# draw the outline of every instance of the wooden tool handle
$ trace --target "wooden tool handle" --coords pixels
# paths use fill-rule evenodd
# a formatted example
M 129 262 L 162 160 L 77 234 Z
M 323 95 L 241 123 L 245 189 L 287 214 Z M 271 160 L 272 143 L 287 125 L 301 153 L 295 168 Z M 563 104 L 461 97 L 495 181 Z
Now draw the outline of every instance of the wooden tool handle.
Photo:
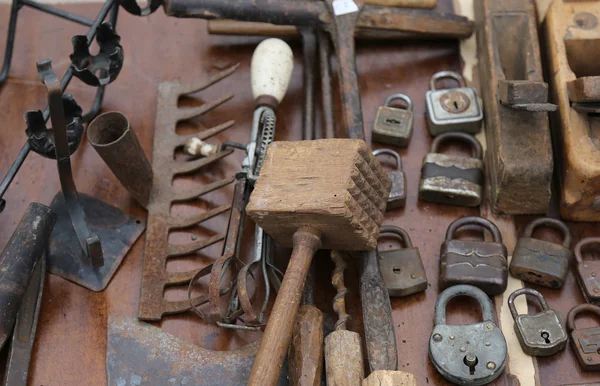
M 330 386 L 355 386 L 360 385 L 364 377 L 364 372 L 363 355 L 360 335 L 355 332 L 344 330 L 338 330 L 329 334 L 325 340 L 325 352 L 327 385 Z
M 313 306 L 307 305 L 300 308 L 296 317 L 291 343 L 288 352 L 288 361 L 290 384 L 292 386 L 320 386 L 321 382 L 323 365 L 323 314 L 319 309 Z
M 365 0 L 365 4 L 384 6 L 394 7 L 415 8 L 434 8 L 437 6 L 438 0 Z
M 417 386 L 417 383 L 415 375 L 407 372 L 397 371 L 378 370 L 373 372 L 362 382 L 362 386 Z
M 318 230 L 308 227 L 302 227 L 293 235 L 293 242 L 294 248 L 285 275 L 275 302 L 257 354 L 250 375 L 248 386 L 275 386 L 279 377 L 287 349 L 291 339 L 294 321 L 298 310 L 306 277 L 314 254 L 321 244 L 321 235 Z
M 285 42 L 276 38 L 271 38 L 263 41 L 258 45 L 253 54 L 251 62 L 251 83 L 253 96 L 258 104 L 267 104 L 274 108 L 281 102 L 287 90 L 290 81 L 294 63 L 293 53 L 289 45 Z

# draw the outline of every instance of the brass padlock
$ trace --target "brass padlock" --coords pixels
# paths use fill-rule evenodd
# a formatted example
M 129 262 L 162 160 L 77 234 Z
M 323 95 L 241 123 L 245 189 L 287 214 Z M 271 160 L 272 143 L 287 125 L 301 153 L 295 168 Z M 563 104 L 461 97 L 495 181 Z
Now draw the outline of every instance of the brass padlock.
M 474 134 L 479 132 L 481 128 L 483 117 L 483 112 L 478 95 L 475 89 L 470 87 L 466 87 L 462 76 L 452 71 L 444 71 L 436 73 L 431 79 L 430 84 L 430 90 L 426 95 L 429 129 L 432 137 L 447 132 L 465 132 Z M 439 79 L 450 78 L 456 80 L 458 87 L 447 89 L 437 90 L 436 85 Z
M 372 134 L 373 141 L 386 144 L 402 147 L 407 147 L 412 135 L 413 127 L 413 104 L 411 98 L 404 94 L 399 93 L 391 95 L 384 100 L 384 105 L 378 108 Z M 403 100 L 407 105 L 406 109 L 391 107 L 390 104 L 395 100 Z
M 476 287 L 465 285 L 457 285 L 444 290 L 440 295 L 436 303 L 434 321 L 435 325 L 429 341 L 429 356 L 436 370 L 447 380 L 456 385 L 486 385 L 500 376 L 506 366 L 507 352 L 507 344 L 501 329 L 494 323 L 494 315 L 492 302 L 486 294 Z M 460 296 L 468 296 L 474 298 L 480 304 L 483 319 L 481 322 L 467 325 L 451 325 L 446 323 L 446 306 L 451 299 Z
M 419 187 L 419 196 L 420 200 L 452 205 L 457 205 L 474 207 L 479 206 L 481 202 L 484 180 L 484 168 L 482 158 L 483 151 L 480 142 L 474 137 L 465 133 L 444 133 L 433 140 L 430 151 L 424 159 L 421 171 L 421 179 Z M 438 153 L 439 148 L 442 143 L 451 140 L 461 141 L 471 145 L 475 153 L 473 157 L 450 155 Z
M 566 346 L 568 338 L 567 333 L 557 313 L 553 310 L 549 309 L 548 305 L 542 294 L 533 289 L 527 288 L 522 288 L 515 291 L 509 296 L 508 301 L 509 309 L 514 320 L 514 328 L 522 349 L 527 355 L 534 356 L 551 356 L 563 350 Z M 536 298 L 543 311 L 530 315 L 523 314 L 519 315 L 514 304 L 516 297 L 522 295 L 530 295 Z
M 572 346 L 579 361 L 584 371 L 600 371 L 600 327 L 594 327 L 582 329 L 577 329 L 575 323 L 575 319 L 578 314 L 585 312 L 593 313 L 600 317 L 600 306 L 588 304 L 581 304 L 571 309 L 568 314 L 567 319 L 567 329 L 570 334 Z
M 572 254 L 569 248 L 571 243 L 571 234 L 567 226 L 562 221 L 550 218 L 539 218 L 527 225 L 523 235 L 517 242 L 510 265 L 510 271 L 511 275 L 521 280 L 556 289 L 561 288 L 565 281 L 569 268 L 569 264 Z M 542 225 L 556 229 L 563 233 L 563 244 L 561 245 L 546 241 L 532 238 L 532 234 L 535 228 Z
M 448 228 L 445 240 L 441 247 L 440 254 L 440 285 L 441 289 L 460 284 L 469 284 L 479 288 L 489 295 L 495 295 L 503 293 L 507 286 L 508 273 L 507 250 L 502 241 L 501 233 L 495 224 L 483 217 L 463 217 L 454 221 Z M 473 226 L 486 229 L 490 232 L 494 242 L 482 240 L 453 240 L 458 229 L 467 227 L 471 229 Z
M 381 227 L 379 239 L 390 237 L 396 238 L 403 244 L 404 248 L 384 251 L 378 251 L 380 271 L 382 275 L 390 296 L 395 297 L 401 297 L 424 291 L 427 289 L 428 284 L 425 271 L 418 248 L 413 247 L 410 237 L 406 231 L 398 227 L 388 225 Z
M 600 281 L 599 277 L 600 273 L 600 261 L 583 260 L 582 249 L 585 246 L 592 244 L 600 244 L 600 237 L 589 237 L 581 240 L 574 248 L 574 255 L 577 263 L 576 270 L 576 277 L 582 293 L 588 303 L 596 304 L 600 304 Z
M 376 157 L 383 154 L 392 156 L 396 161 L 396 169 L 387 173 L 392 183 L 391 189 L 388 198 L 386 210 L 390 210 L 400 208 L 405 206 L 407 193 L 406 192 L 406 176 L 402 169 L 402 160 L 400 155 L 396 151 L 389 149 L 377 149 L 371 153 Z

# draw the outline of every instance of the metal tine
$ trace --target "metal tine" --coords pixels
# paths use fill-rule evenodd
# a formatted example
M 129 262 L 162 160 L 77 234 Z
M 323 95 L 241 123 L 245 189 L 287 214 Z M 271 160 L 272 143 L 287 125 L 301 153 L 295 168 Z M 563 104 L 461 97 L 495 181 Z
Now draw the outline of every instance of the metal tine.
M 167 280 L 166 285 L 179 285 L 188 284 L 196 274 L 199 271 L 196 269 L 188 271 L 182 272 L 168 272 Z
M 195 242 L 179 245 L 169 244 L 168 249 L 168 257 L 175 257 L 185 255 L 191 253 L 209 246 L 221 241 L 226 237 L 225 233 L 220 233 L 203 240 L 199 240 Z
M 176 120 L 177 122 L 189 120 L 196 117 L 204 114 L 210 111 L 232 99 L 234 95 L 232 93 L 213 101 L 207 102 L 198 107 L 194 107 L 178 108 L 177 112 L 177 116 Z
M 228 149 L 206 157 L 187 162 L 183 164 L 179 165 L 172 165 L 173 176 L 190 173 L 196 171 L 201 168 L 207 165 L 223 158 L 229 155 L 233 152 L 233 149 Z
M 172 220 L 169 226 L 169 230 L 177 230 L 190 228 L 195 226 L 207 220 L 217 216 L 230 210 L 231 208 L 231 204 L 225 204 L 218 207 L 214 208 L 195 216 L 189 217 L 182 219 Z
M 208 138 L 218 134 L 228 129 L 234 125 L 235 121 L 231 120 L 221 124 L 213 127 L 209 129 L 203 130 L 197 133 L 188 135 L 180 135 L 178 138 L 179 144 L 176 146 L 184 146 L 187 141 L 192 138 L 197 138 L 201 140 L 204 140 Z
M 181 192 L 177 192 L 172 200 L 172 203 L 177 202 L 181 202 L 186 201 L 195 200 L 206 194 L 225 186 L 230 184 L 235 181 L 235 177 L 232 177 L 228 179 L 224 179 L 199 187 L 200 188 L 188 189 Z
M 180 86 L 181 90 L 178 96 L 184 96 L 198 92 L 208 88 L 214 84 L 234 73 L 240 65 L 240 63 L 236 63 L 238 64 L 233 65 L 227 69 L 223 70 L 212 77 L 207 81 L 203 82 L 201 86 L 193 86 L 187 90 L 182 86 Z

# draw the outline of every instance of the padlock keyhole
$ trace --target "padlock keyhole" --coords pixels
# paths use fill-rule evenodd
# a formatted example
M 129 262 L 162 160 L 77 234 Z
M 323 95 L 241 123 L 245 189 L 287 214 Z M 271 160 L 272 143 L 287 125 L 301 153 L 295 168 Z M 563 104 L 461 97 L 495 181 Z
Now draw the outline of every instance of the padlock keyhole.
M 453 103 L 454 105 L 454 107 L 457 111 L 459 108 L 459 106 L 457 101 L 454 101 Z
M 549 338 L 549 336 L 550 336 L 548 332 L 544 331 L 542 331 L 541 334 L 541 336 L 544 340 L 546 344 L 550 344 L 551 342 Z
M 386 123 L 393 125 L 398 125 L 402 123 L 402 121 L 392 118 L 388 118 L 387 120 L 386 118 Z
M 463 363 L 467 366 L 469 367 L 469 371 L 470 375 L 474 375 L 475 371 L 475 367 L 476 367 L 478 363 L 478 359 L 475 355 L 471 354 L 467 354 L 463 359 Z
M 393 267 L 393 272 L 396 274 L 400 274 L 402 271 L 402 269 L 398 267 Z

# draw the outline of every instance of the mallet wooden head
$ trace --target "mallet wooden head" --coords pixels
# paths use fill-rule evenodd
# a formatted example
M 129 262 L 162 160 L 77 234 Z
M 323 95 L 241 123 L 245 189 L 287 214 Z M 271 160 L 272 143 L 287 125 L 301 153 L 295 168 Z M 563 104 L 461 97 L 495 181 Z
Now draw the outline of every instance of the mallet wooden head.
M 251 218 L 279 243 L 288 246 L 292 245 L 292 236 L 300 227 L 310 227 L 321 232 L 322 247 L 326 249 L 355 250 L 370 250 L 376 248 L 376 241 L 384 214 L 391 184 L 385 172 L 373 156 L 364 141 L 351 139 L 327 139 L 321 140 L 290 142 L 274 142 L 269 146 L 261 173 L 246 209 Z

